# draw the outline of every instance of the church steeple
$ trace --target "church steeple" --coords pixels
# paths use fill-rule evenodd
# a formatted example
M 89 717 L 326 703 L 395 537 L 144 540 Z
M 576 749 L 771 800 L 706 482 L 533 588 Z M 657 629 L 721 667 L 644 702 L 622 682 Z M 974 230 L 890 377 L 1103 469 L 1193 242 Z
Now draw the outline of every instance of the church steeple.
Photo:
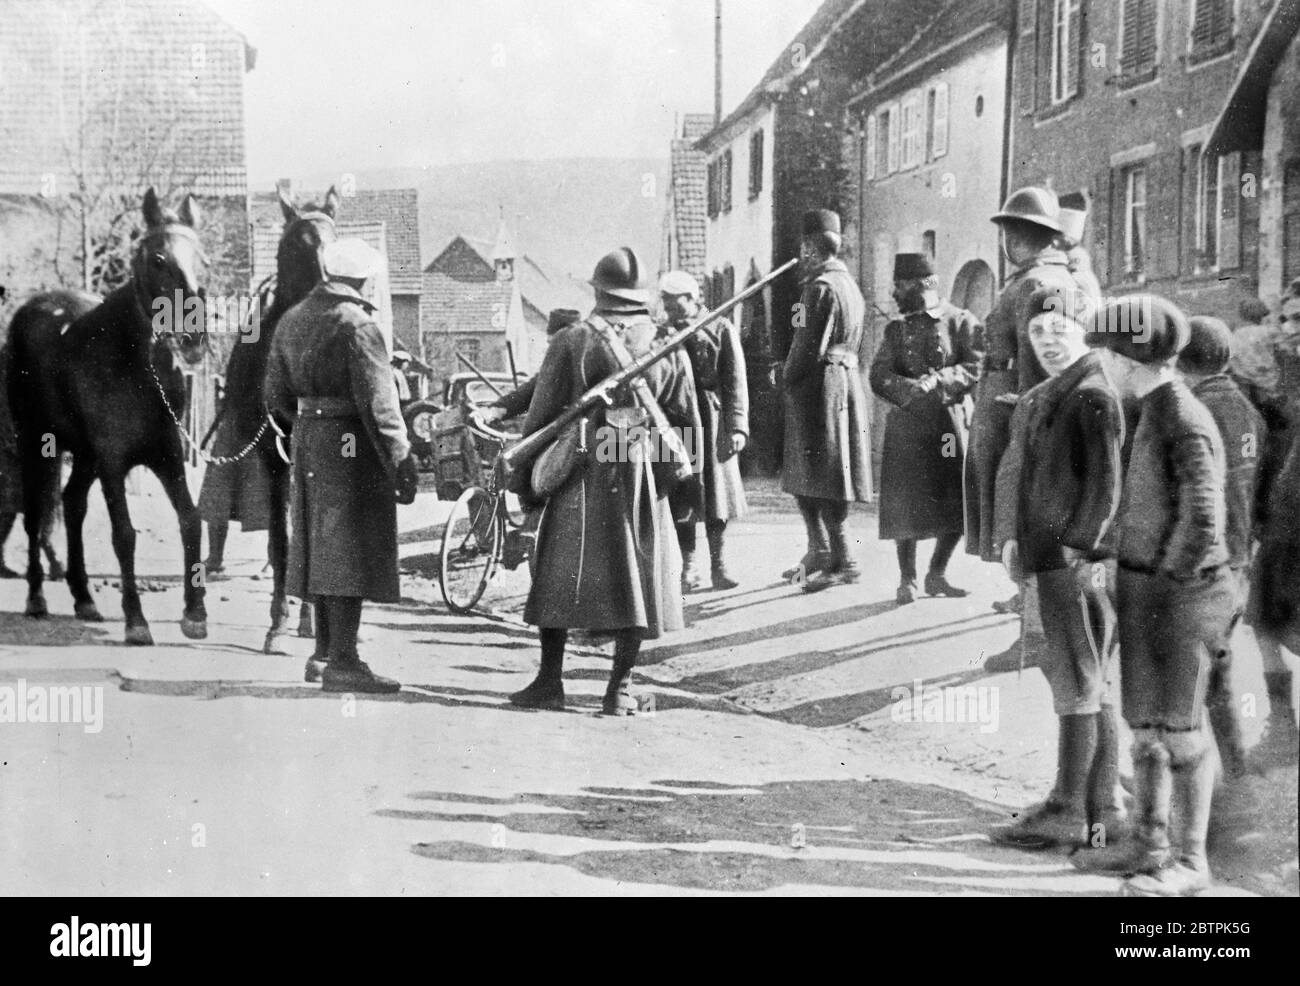
M 514 263 L 517 256 L 513 233 L 506 224 L 503 207 L 500 211 L 499 226 L 493 252 L 493 261 L 498 281 L 508 281 L 514 279 Z

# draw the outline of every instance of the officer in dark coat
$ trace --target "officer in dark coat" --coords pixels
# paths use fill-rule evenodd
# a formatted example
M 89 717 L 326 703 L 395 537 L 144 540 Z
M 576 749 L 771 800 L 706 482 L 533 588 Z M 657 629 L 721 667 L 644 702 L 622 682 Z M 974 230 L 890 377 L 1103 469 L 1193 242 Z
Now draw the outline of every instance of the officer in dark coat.
M 963 533 L 963 470 L 972 392 L 978 379 L 983 358 L 982 326 L 972 314 L 940 299 L 933 267 L 925 254 L 901 253 L 895 257 L 894 295 L 902 317 L 889 322 L 871 368 L 870 383 L 875 394 L 895 405 L 887 417 L 883 451 L 879 529 L 881 539 L 896 541 L 901 577 L 896 599 L 900 605 L 913 602 L 916 590 L 916 541 L 938 539 L 924 584 L 927 594 L 959 597 L 968 594 L 946 582 L 946 566 Z
M 329 659 L 323 669 L 315 667 L 327 692 L 394 692 L 401 686 L 395 681 L 375 675 L 357 654 L 356 641 L 363 600 L 392 603 L 400 600 L 395 489 L 399 483 L 413 494 L 416 475 L 383 335 L 362 289 L 383 263 L 381 255 L 360 240 L 340 239 L 325 248 L 324 263 L 327 279 L 282 318 L 273 340 L 264 388 L 267 406 L 285 421 L 294 415 L 292 451 L 291 534 L 286 591 L 314 602 L 319 606 L 318 651 Z
M 782 489 L 794 495 L 807 528 L 808 548 L 804 558 L 790 571 L 808 592 L 858 580 L 858 567 L 850 554 L 844 527 L 850 502 L 867 502 L 871 496 L 871 467 L 868 449 L 869 409 L 863 386 L 861 365 L 867 357 L 864 327 L 865 301 L 838 255 L 841 244 L 839 215 L 823 208 L 805 213 L 802 220 L 801 259 L 805 273 L 801 297 L 792 318 L 793 338 L 783 370 L 785 413 Z
M 538 533 L 531 590 L 524 611 L 524 620 L 540 629 L 541 665 L 535 681 L 509 697 L 512 704 L 527 708 L 561 710 L 567 704 L 562 681 L 563 658 L 570 628 L 609 632 L 615 639 L 614 664 L 602 704 L 603 715 L 634 715 L 639 706 L 628 688 L 642 641 L 683 627 L 679 552 L 665 489 L 658 488 L 651 459 L 663 450 L 649 448 L 650 399 L 662 410 L 669 426 L 684 434 L 701 427 L 689 368 L 680 352 L 650 367 L 643 375 L 648 398 L 620 391 L 612 407 L 594 407 L 587 416 L 588 451 L 546 503 Z M 591 282 L 596 291 L 595 309 L 589 318 L 562 330 L 550 341 L 522 432 L 528 436 L 550 423 L 595 385 L 615 374 L 624 363 L 651 350 L 658 330 L 649 314 L 649 294 L 643 266 L 633 249 L 623 246 L 600 259 Z M 682 459 L 688 476 L 691 462 Z
M 488 422 L 498 421 L 504 418 L 512 418 L 526 414 L 536 389 L 538 377 L 534 376 L 515 389 L 501 396 L 484 410 L 483 416 Z M 581 321 L 581 314 L 577 310 L 556 308 L 549 312 L 547 330 L 548 340 L 562 329 Z
M 702 581 L 695 566 L 697 523 L 704 520 L 711 561 L 711 582 L 714 589 L 731 589 L 740 584 L 728 575 L 723 558 L 724 538 L 728 521 L 743 516 L 748 508 L 737 458 L 749 439 L 747 372 L 739 331 L 731 321 L 721 318 L 689 339 L 685 349 L 692 371 L 703 429 L 691 444 L 701 460 L 700 483 L 685 484 L 670 496 L 682 558 L 682 582 L 684 592 L 702 588 Z M 685 271 L 672 271 L 661 278 L 660 293 L 668 320 L 664 330 L 670 332 L 682 329 L 702 314 L 697 280 Z

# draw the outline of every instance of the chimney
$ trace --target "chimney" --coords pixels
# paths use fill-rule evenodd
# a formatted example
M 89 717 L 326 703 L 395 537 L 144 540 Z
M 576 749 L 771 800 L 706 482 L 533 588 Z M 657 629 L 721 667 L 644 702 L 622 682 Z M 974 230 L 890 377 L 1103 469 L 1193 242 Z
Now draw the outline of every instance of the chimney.
M 715 0 L 715 80 L 714 103 L 714 125 L 717 126 L 721 121 L 723 113 L 722 64 L 723 57 L 722 50 L 722 0 Z

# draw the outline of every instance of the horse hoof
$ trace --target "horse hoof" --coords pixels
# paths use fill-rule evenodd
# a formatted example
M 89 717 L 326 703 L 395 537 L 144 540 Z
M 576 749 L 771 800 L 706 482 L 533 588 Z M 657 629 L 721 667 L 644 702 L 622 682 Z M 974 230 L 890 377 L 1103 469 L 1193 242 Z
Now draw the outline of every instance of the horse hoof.
M 181 621 L 181 629 L 184 636 L 190 639 L 206 639 L 208 633 L 207 629 L 206 618 L 197 618 L 183 617 Z
M 87 622 L 103 622 L 103 617 L 98 610 L 96 604 L 92 603 L 80 603 L 75 606 L 75 614 L 78 619 Z
M 42 596 L 28 598 L 26 606 L 25 613 L 28 617 L 37 618 L 43 618 L 48 616 L 48 610 L 46 602 Z
M 126 629 L 125 640 L 126 644 L 134 646 L 152 646 L 154 642 L 150 629 L 146 624 L 141 626 L 128 626 Z
M 263 649 L 263 653 L 267 655 L 288 655 L 289 651 L 285 647 L 282 642 L 283 638 L 283 633 L 274 631 L 269 631 L 265 638 Z

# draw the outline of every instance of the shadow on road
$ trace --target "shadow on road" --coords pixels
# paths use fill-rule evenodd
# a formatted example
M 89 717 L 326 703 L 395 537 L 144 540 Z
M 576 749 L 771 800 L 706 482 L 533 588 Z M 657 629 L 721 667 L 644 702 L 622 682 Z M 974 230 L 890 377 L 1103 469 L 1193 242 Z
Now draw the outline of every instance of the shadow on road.
M 53 615 L 39 619 L 30 618 L 20 613 L 4 612 L 0 614 L 0 645 L 7 647 L 55 647 L 94 644 L 111 644 L 117 642 L 108 628 L 101 624 L 87 623 L 71 616 Z
M 377 815 L 410 821 L 489 823 L 494 827 L 490 846 L 455 840 L 416 842 L 411 852 L 426 859 L 486 863 L 563 865 L 596 879 L 700 890 L 752 892 L 799 887 L 893 892 L 1088 895 L 1115 893 L 1118 881 L 1077 874 L 1063 855 L 1036 855 L 1000 849 L 987 842 L 986 828 L 1006 818 L 1005 811 L 956 791 L 932 785 L 885 779 L 794 781 L 753 786 L 664 780 L 642 789 L 586 788 L 581 794 L 527 794 L 510 800 L 441 792 L 413 792 L 411 800 L 447 803 L 436 808 L 383 809 Z M 474 810 L 476 805 L 492 805 L 492 812 Z

